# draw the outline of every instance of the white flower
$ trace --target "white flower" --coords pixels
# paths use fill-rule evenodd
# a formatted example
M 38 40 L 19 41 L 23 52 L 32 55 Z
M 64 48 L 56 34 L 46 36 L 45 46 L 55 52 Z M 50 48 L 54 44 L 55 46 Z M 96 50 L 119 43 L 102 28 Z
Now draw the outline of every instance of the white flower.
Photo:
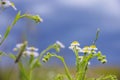
M 82 52 L 82 49 L 78 46 L 69 46 L 69 49 L 73 50 L 75 47 L 75 50 L 79 51 L 77 52 Z
M 71 44 L 71 46 L 80 46 L 80 43 L 77 41 L 73 41 Z
M 37 53 L 38 49 L 39 48 L 32 47 L 28 47 L 27 46 L 26 51 L 23 52 L 23 55 L 30 56 L 38 57 L 39 55 L 38 51 Z
M 38 51 L 38 48 L 32 47 L 27 47 L 27 50 L 32 51 Z
M 80 43 L 77 41 L 73 41 L 69 47 L 69 49 L 74 50 L 74 49 L 78 51 L 79 52 L 83 51 L 82 50 L 79 46 L 80 46 Z
M 89 46 L 85 46 L 82 50 L 83 53 L 91 53 L 91 50 Z
M 90 49 L 95 51 L 98 50 L 96 46 L 95 45 L 91 45 L 90 48 Z
M 7 8 L 5 7 L 10 7 L 11 6 L 14 10 L 18 10 L 17 9 L 14 4 L 15 3 L 13 3 L 8 0 L 1 0 L 0 3 L 0 7 Z
M 27 51 L 29 50 L 25 51 L 24 50 L 23 55 L 27 56 L 31 56 L 38 57 L 39 55 L 39 53 L 34 51 Z
M 23 43 L 20 43 L 16 45 L 17 46 L 15 47 L 20 49 L 23 45 Z
M 57 43 L 61 48 L 65 48 L 65 47 L 60 41 L 56 41 L 56 45 Z
M 24 44 L 23 43 L 19 43 L 18 45 L 17 43 L 15 48 L 13 48 L 13 51 L 18 51 L 20 48 L 21 50 L 21 48 Z

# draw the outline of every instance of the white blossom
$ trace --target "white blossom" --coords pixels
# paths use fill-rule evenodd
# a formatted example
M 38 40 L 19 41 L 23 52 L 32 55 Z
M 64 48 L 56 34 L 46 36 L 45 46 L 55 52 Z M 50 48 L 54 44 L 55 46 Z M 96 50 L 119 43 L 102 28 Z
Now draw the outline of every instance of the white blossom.
M 39 53 L 34 51 L 29 51 L 27 50 L 23 52 L 23 55 L 27 56 L 31 56 L 38 57 L 39 55 Z

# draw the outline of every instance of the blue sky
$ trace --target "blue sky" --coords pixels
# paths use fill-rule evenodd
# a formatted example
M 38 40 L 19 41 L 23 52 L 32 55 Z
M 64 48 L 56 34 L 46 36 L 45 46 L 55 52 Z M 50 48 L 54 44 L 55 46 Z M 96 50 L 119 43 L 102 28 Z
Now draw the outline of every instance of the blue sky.
M 41 51 L 51 44 L 58 40 L 62 42 L 66 45 L 66 48 L 62 50 L 63 55 L 67 58 L 66 61 L 70 64 L 74 63 L 75 62 L 71 59 L 74 59 L 73 55 L 74 55 L 68 48 L 71 42 L 75 40 L 77 40 L 81 43 L 81 47 L 85 46 L 86 45 L 90 45 L 94 39 L 97 28 L 100 28 L 101 32 L 98 40 L 97 43 L 98 48 L 103 52 L 103 54 L 107 55 L 108 63 L 106 64 L 111 65 L 119 65 L 120 57 L 119 59 L 120 53 L 119 55 L 120 49 L 119 50 L 120 42 L 120 8 L 120 1 L 118 0 L 16 0 L 11 0 L 15 3 L 18 10 L 16 11 L 15 11 L 11 8 L 7 8 L 4 12 L 0 13 L 0 34 L 4 33 L 6 28 L 11 22 L 11 20 L 13 20 L 15 14 L 20 10 L 24 13 L 38 14 L 43 18 L 43 22 L 40 24 L 36 25 L 30 21 L 26 19 L 20 20 L 15 26 L 11 32 L 9 36 L 1 48 L 1 49 L 6 50 L 6 47 L 8 52 L 13 50 L 12 49 L 16 43 L 20 43 L 21 41 L 22 34 L 26 34 L 24 35 L 27 36 L 27 40 L 29 41 L 29 45 L 33 45 L 39 48 L 40 50 L 38 51 Z M 94 61 L 90 63 L 96 64 L 100 63 L 93 60 Z

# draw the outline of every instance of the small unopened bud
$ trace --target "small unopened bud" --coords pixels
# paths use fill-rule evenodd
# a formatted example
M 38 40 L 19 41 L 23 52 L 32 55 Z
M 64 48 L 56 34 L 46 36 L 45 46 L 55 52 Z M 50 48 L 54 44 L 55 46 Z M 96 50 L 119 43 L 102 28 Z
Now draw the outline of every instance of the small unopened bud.
M 44 57 L 42 60 L 45 64 L 47 61 Z
M 100 56 L 101 57 L 96 58 L 100 61 L 104 58 Z
M 105 59 L 101 60 L 101 64 L 102 62 L 103 64 L 107 62 L 107 61 L 108 60 Z
M 43 21 L 42 17 L 41 19 L 39 15 L 36 15 L 32 17 L 33 19 L 33 21 L 34 19 L 36 23 L 43 22 Z

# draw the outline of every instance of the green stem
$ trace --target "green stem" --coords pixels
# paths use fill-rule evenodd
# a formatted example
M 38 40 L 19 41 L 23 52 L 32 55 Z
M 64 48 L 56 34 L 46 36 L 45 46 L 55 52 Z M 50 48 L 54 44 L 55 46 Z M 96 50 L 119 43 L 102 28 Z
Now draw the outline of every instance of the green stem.
M 29 73 L 29 80 L 32 80 L 32 68 Z
M 79 55 L 77 50 L 74 50 L 74 51 L 76 58 L 76 63 L 77 73 L 79 70 L 79 66 L 80 68 L 79 64 L 80 66 Z
M 20 10 L 14 19 L 11 25 L 7 27 L 9 28 L 6 29 L 6 31 L 3 38 L 0 43 L 0 45 L 3 43 L 9 34 L 12 28 L 20 18 Z
M 72 78 L 70 74 L 69 70 L 65 62 L 63 57 L 59 56 L 54 54 L 55 55 L 51 55 L 61 60 L 64 66 L 66 74 L 69 80 L 72 80 Z
M 19 69 L 20 73 L 20 79 L 23 80 L 29 80 L 28 75 L 27 77 L 27 73 L 22 63 L 20 62 L 18 62 Z
M 88 63 L 90 59 L 94 57 L 92 53 L 87 56 L 84 56 L 82 61 L 80 65 L 79 72 L 77 74 L 77 80 L 84 80 L 85 79 L 88 66 Z
M 41 59 L 44 54 L 48 51 L 53 48 L 53 45 L 50 46 L 41 52 L 39 56 L 38 57 L 39 61 Z
M 18 54 L 17 59 L 16 57 L 15 63 L 17 63 L 20 59 L 23 53 L 24 52 L 27 45 L 27 42 L 25 41 L 21 49 Z
M 77 75 L 78 79 L 77 77 L 77 80 L 84 80 L 85 79 L 85 75 L 87 70 L 87 64 L 89 64 L 85 61 L 86 62 L 83 62 L 81 66 Z

